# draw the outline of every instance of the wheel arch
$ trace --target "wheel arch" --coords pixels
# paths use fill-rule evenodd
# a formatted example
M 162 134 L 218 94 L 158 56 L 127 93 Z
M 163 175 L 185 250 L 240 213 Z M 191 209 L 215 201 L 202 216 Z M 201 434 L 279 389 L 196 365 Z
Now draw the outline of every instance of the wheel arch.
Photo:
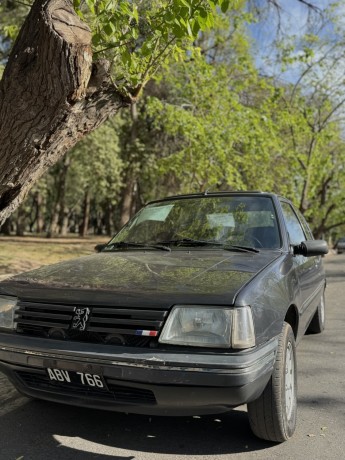
M 296 339 L 298 334 L 299 322 L 299 317 L 298 310 L 296 306 L 292 304 L 288 309 L 285 316 L 284 321 L 291 325 L 295 338 Z

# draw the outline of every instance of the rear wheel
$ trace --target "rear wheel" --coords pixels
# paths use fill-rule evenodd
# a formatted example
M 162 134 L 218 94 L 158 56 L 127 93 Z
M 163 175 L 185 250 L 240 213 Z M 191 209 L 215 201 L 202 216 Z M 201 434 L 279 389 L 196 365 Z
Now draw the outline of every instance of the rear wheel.
M 323 293 L 321 297 L 320 302 L 316 311 L 307 329 L 307 333 L 320 333 L 324 330 L 325 326 L 325 294 Z
M 280 335 L 275 365 L 272 375 L 264 391 L 258 399 L 248 404 L 248 412 L 250 425 L 253 432 L 259 438 L 275 442 L 281 442 L 285 441 L 291 437 L 295 431 L 297 415 L 297 377 L 296 350 L 294 334 L 290 325 L 284 322 L 283 329 Z

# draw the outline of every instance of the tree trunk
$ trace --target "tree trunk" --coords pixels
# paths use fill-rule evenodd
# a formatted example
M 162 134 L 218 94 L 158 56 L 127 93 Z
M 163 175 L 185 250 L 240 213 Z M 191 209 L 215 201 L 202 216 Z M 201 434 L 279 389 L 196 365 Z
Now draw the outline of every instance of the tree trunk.
M 60 211 L 59 216 L 59 232 L 61 236 L 66 236 L 68 228 L 68 209 L 66 205 L 66 187 L 67 175 L 70 164 L 70 156 L 65 156 L 63 160 L 61 170 L 59 176 L 59 207 Z
M 83 207 L 83 217 L 82 224 L 81 224 L 79 232 L 79 236 L 84 237 L 87 235 L 89 225 L 90 215 L 90 194 L 88 190 L 85 193 Z
M 52 211 L 49 231 L 47 237 L 54 237 L 59 233 L 63 235 L 62 230 L 66 209 L 65 208 L 65 200 L 66 182 L 68 169 L 70 164 L 70 160 L 67 155 L 57 166 L 57 171 L 54 183 L 54 188 L 56 191 L 56 197 Z
M 121 207 L 120 226 L 121 227 L 127 223 L 131 217 L 132 213 L 134 197 L 134 187 L 136 182 L 134 178 L 128 175 L 126 179 L 126 184 L 122 191 L 122 203 Z
M 68 234 L 69 222 L 69 212 L 67 207 L 65 205 L 62 212 L 60 212 L 60 232 L 59 232 L 61 236 L 65 236 Z
M 80 140 L 83 136 L 96 128 L 110 116 L 129 103 L 114 87 L 109 78 L 107 61 L 101 60 L 92 65 L 91 36 L 90 30 L 75 13 L 70 0 L 36 0 L 22 28 L 12 51 L 0 85 L 0 225 L 21 203 L 34 183 L 52 165 Z
M 108 202 L 106 206 L 105 213 L 105 224 L 107 236 L 111 237 L 113 235 L 114 231 L 114 207 L 111 202 Z
M 126 174 L 125 186 L 122 191 L 121 209 L 120 226 L 121 227 L 126 224 L 131 217 L 133 212 L 133 205 L 135 196 L 136 178 L 133 172 L 130 164 Z M 137 128 L 138 120 L 137 103 L 133 102 L 130 107 L 131 119 L 132 123 L 129 136 L 128 142 L 126 147 L 130 155 L 131 149 L 137 138 Z
M 0 228 L 0 233 L 4 234 L 6 236 L 10 236 L 11 234 L 11 217 L 9 217 Z
M 49 230 L 48 230 L 47 234 L 47 238 L 50 238 L 56 236 L 58 233 L 58 225 L 60 212 L 59 203 L 57 202 L 54 207 L 53 211 L 52 212 Z
M 26 217 L 24 211 L 23 212 L 22 208 L 19 208 L 17 212 L 16 231 L 16 236 L 24 236 L 25 229 Z
M 36 218 L 36 231 L 39 235 L 40 234 L 42 233 L 44 229 L 44 224 L 43 209 L 43 200 L 42 196 L 40 192 L 37 192 L 35 195 Z

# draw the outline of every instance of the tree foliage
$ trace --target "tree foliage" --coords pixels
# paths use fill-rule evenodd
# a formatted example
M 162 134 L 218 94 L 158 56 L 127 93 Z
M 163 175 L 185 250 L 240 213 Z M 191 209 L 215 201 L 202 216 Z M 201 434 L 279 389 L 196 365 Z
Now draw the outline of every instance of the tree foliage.
M 88 0 L 84 2 L 80 0 L 74 0 L 74 6 L 79 16 L 89 24 L 93 33 L 92 39 L 95 55 L 105 57 L 111 61 L 114 77 L 114 85 L 121 91 L 137 96 L 142 89 L 157 71 L 161 65 L 171 59 L 178 60 L 191 50 L 193 42 L 200 32 L 213 28 L 219 10 L 225 13 L 229 8 L 234 9 L 244 2 L 236 0 L 144 0 L 140 2 L 134 2 L 130 0 Z
M 317 236 L 335 233 L 344 225 L 345 193 L 342 188 L 344 177 L 345 146 L 343 131 L 344 80 L 341 70 L 345 47 L 341 28 L 337 24 L 336 8 L 324 13 L 323 25 L 318 21 L 319 35 L 311 26 L 305 35 L 285 37 L 276 47 L 275 62 L 263 72 L 258 69 L 247 27 L 248 22 L 254 20 L 255 11 L 249 11 L 245 2 L 175 0 L 171 1 L 89 1 L 73 3 L 77 12 L 91 27 L 94 59 L 107 59 L 113 88 L 132 99 L 132 110 L 120 113 L 109 123 L 84 140 L 45 176 L 31 192 L 26 203 L 11 222 L 26 221 L 26 229 L 39 229 L 36 206 L 39 197 L 46 214 L 45 231 L 62 234 L 66 231 L 81 231 L 87 209 L 89 213 L 87 227 L 99 233 L 109 233 L 147 201 L 163 195 L 192 191 L 250 189 L 271 190 L 291 198 L 309 220 Z M 269 75 L 267 69 L 274 69 L 275 75 Z

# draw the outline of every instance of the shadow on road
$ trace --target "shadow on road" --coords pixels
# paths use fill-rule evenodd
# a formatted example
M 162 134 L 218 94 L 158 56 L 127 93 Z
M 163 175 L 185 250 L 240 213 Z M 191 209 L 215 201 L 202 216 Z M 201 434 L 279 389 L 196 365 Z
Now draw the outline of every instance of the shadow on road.
M 251 434 L 246 411 L 238 410 L 218 416 L 192 417 L 152 417 L 101 411 L 79 408 L 41 401 L 23 399 L 22 405 L 0 417 L 0 430 L 2 459 L 23 457 L 27 460 L 66 459 L 80 460 L 99 459 L 131 460 L 138 457 L 120 455 L 134 452 L 177 455 L 216 455 L 256 451 L 276 445 L 271 443 L 260 441 Z M 21 421 L 20 432 L 17 436 L 19 419 Z

